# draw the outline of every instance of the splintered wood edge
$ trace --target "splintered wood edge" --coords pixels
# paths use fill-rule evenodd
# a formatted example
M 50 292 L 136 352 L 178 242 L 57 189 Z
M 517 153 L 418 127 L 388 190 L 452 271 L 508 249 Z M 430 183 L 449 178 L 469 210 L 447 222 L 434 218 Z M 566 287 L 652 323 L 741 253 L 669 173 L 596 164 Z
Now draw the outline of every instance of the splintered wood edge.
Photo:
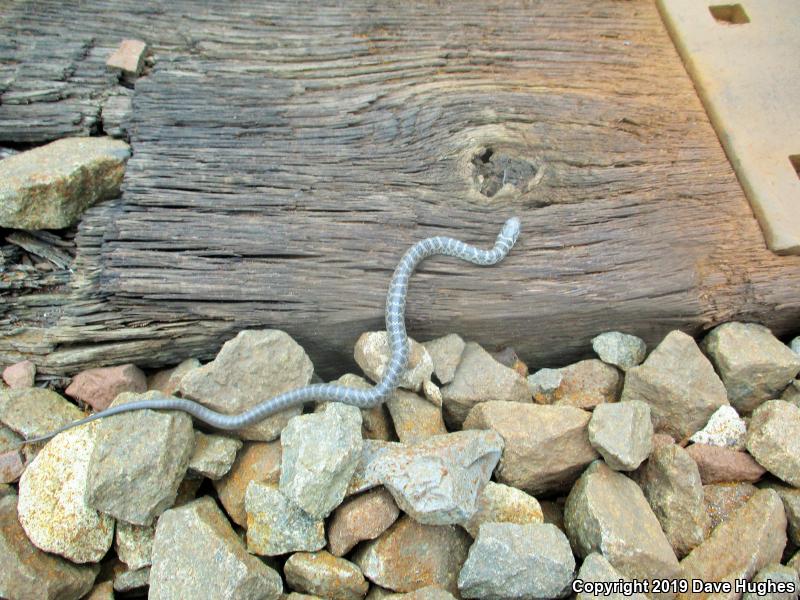
M 769 249 L 778 254 L 800 254 L 800 57 L 797 52 L 800 47 L 800 3 L 795 0 L 744 0 L 737 2 L 722 0 L 656 0 L 662 17 L 704 104 L 714 127 L 758 219 Z

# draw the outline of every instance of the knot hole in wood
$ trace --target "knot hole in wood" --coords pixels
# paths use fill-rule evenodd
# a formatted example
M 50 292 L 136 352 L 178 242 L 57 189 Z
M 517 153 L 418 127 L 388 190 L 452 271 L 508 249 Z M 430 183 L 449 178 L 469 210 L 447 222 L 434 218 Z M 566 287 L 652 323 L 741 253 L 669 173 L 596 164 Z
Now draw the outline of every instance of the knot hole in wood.
M 540 170 L 539 166 L 527 160 L 490 147 L 480 149 L 473 157 L 471 162 L 473 169 L 473 179 L 476 189 L 485 197 L 492 198 L 500 192 L 523 192 L 527 191 L 540 180 L 539 174 Z

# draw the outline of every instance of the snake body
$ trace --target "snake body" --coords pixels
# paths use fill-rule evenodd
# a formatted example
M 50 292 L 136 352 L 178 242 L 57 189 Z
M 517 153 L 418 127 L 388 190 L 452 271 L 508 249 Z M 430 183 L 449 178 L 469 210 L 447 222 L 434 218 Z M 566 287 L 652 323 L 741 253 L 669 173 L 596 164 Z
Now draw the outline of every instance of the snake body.
M 234 415 L 219 413 L 191 400 L 171 397 L 138 401 L 112 407 L 74 422 L 46 435 L 25 441 L 31 443 L 45 441 L 66 430 L 99 419 L 122 413 L 147 409 L 184 411 L 204 423 L 220 430 L 236 430 L 259 421 L 285 409 L 313 401 L 336 401 L 364 408 L 377 406 L 389 398 L 398 386 L 408 361 L 409 345 L 405 325 L 405 305 L 409 279 L 420 262 L 433 255 L 451 256 L 479 265 L 494 265 L 503 259 L 515 244 L 520 231 L 520 220 L 515 217 L 506 221 L 491 250 L 483 250 L 450 237 L 436 236 L 419 241 L 404 254 L 393 274 L 387 295 L 385 321 L 391 356 L 380 381 L 371 389 L 357 389 L 335 384 L 316 384 L 294 389 L 264 401 L 247 411 Z

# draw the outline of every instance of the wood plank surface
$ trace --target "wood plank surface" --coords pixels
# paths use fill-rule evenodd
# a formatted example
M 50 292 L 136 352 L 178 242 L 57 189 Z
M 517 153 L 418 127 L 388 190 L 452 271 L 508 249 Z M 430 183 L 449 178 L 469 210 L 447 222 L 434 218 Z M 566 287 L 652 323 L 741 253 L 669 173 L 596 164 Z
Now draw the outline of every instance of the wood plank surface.
M 87 366 L 132 361 L 145 366 L 167 365 L 190 356 L 209 358 L 241 328 L 275 327 L 286 330 L 306 348 L 320 373 L 328 378 L 352 367 L 352 346 L 362 331 L 382 328 L 383 298 L 392 271 L 403 250 L 420 238 L 443 233 L 489 247 L 505 218 L 518 214 L 524 226 L 519 245 L 502 264 L 486 269 L 442 258 L 430 259 L 412 280 L 408 309 L 409 333 L 421 341 L 453 331 L 492 348 L 510 345 L 534 368 L 559 365 L 589 355 L 591 337 L 612 328 L 640 335 L 652 345 L 674 327 L 694 334 L 729 319 L 759 320 L 785 335 L 798 330 L 800 258 L 775 256 L 766 249 L 759 227 L 651 0 L 607 0 L 379 3 L 230 3 L 220 6 L 182 2 L 5 3 L 2 36 L 91 40 L 94 48 L 112 49 L 124 37 L 148 40 L 156 64 L 136 85 L 130 129 L 133 152 L 120 198 L 89 210 L 79 227 L 74 277 L 67 289 L 7 297 L 0 328 L 0 362 L 32 357 L 42 372 L 68 374 Z M 41 102 L 28 105 L 33 120 Z

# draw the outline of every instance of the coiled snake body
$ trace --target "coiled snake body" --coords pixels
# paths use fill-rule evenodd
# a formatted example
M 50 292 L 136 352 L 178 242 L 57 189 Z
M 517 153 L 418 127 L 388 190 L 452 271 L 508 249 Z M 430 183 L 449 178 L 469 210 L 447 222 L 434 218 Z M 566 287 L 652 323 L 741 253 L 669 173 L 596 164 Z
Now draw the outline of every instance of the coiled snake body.
M 409 279 L 418 264 L 426 258 L 435 255 L 444 255 L 459 258 L 477 265 L 494 265 L 503 259 L 514 245 L 520 231 L 520 220 L 515 217 L 506 221 L 491 250 L 483 250 L 453 238 L 439 236 L 425 239 L 412 246 L 403 256 L 394 272 L 387 295 L 385 319 L 391 357 L 380 381 L 370 389 L 356 389 L 334 384 L 315 384 L 288 391 L 265 401 L 250 409 L 237 415 L 222 414 L 191 400 L 171 397 L 138 401 L 112 407 L 69 424 L 49 434 L 24 442 L 33 443 L 47 440 L 64 431 L 85 423 L 117 414 L 144 409 L 177 410 L 185 412 L 212 427 L 223 430 L 235 430 L 260 421 L 267 417 L 285 409 L 312 401 L 337 401 L 363 408 L 369 408 L 379 405 L 389 398 L 398 386 L 401 376 L 407 365 L 409 348 L 404 319 L 406 298 Z

